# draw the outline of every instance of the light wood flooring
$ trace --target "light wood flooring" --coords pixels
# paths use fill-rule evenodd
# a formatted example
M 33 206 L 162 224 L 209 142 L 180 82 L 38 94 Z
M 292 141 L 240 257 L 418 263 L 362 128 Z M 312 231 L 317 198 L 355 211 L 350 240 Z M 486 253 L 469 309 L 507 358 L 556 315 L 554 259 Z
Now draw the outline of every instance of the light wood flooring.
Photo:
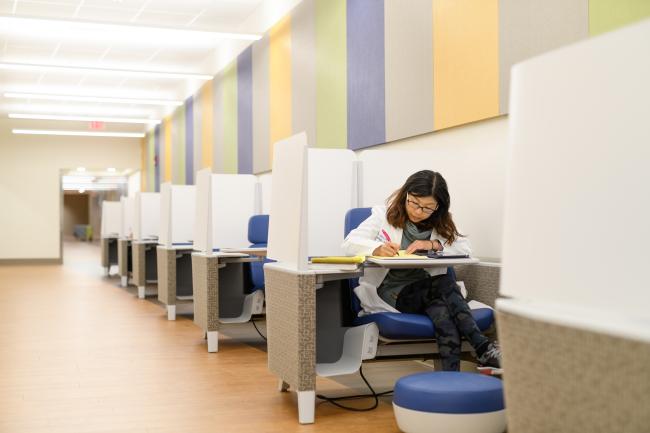
M 190 316 L 181 316 L 175 321 L 167 321 L 164 309 L 153 297 L 138 301 L 134 288 L 120 289 L 117 277 L 105 278 L 101 275 L 99 248 L 95 245 L 77 242 L 65 242 L 64 266 L 0 266 L 0 433 L 151 432 L 349 432 L 397 432 L 390 397 L 385 397 L 376 410 L 369 412 L 350 412 L 322 403 L 316 407 L 316 424 L 302 426 L 298 424 L 295 394 L 277 392 L 277 378 L 268 372 L 265 346 L 250 324 L 235 325 L 220 338 L 219 353 L 208 354 L 201 330 L 193 324 Z M 364 369 L 370 382 L 380 391 L 390 389 L 399 376 L 428 369 L 414 361 L 370 363 Z M 349 375 L 336 380 L 318 379 L 318 393 L 334 395 L 366 392 L 359 375 Z

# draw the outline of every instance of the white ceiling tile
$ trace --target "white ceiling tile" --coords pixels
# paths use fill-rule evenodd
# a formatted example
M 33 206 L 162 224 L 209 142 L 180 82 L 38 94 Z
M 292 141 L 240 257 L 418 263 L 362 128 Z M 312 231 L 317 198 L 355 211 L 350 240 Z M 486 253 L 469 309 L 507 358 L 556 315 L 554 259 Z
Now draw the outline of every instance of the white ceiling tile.
M 152 26 L 159 26 L 180 28 L 185 27 L 185 24 L 189 22 L 199 11 L 187 13 L 171 13 L 163 11 L 152 11 L 146 10 L 141 14 L 140 14 L 135 22 L 136 24 Z
M 118 2 L 117 1 L 97 0 L 85 0 L 84 6 L 99 7 L 107 7 L 109 6 L 113 8 L 137 10 L 141 8 L 141 7 L 150 0 L 122 0 Z
M 83 20 L 102 22 L 103 21 L 117 23 L 128 23 L 132 16 L 136 14 L 138 10 L 137 8 L 133 9 L 126 8 L 104 7 L 89 6 L 85 3 L 80 9 L 77 18 Z
M 16 10 L 16 15 L 21 15 L 35 17 L 58 18 L 72 18 L 77 6 L 78 2 L 31 2 L 23 0 L 19 0 Z

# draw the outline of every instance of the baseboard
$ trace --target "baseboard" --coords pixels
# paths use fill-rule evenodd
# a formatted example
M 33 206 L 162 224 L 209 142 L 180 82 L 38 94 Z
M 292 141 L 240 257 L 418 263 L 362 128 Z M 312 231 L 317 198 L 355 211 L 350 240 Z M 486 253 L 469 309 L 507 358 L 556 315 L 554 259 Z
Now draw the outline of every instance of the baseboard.
M 61 258 L 27 258 L 23 259 L 0 259 L 0 265 L 62 265 L 63 262 Z

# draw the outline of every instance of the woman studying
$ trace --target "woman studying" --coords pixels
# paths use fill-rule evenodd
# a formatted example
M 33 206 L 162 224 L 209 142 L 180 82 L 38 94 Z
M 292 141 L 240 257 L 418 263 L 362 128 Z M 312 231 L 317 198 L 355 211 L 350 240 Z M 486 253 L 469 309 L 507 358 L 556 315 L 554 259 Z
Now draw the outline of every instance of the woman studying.
M 458 371 L 460 367 L 461 336 L 465 337 L 476 351 L 479 363 L 486 366 L 500 367 L 501 353 L 496 343 L 491 342 L 482 334 L 472 316 L 469 307 L 453 277 L 447 274 L 447 269 L 443 267 L 432 268 L 394 269 L 368 268 L 355 290 L 365 314 L 384 312 L 401 312 L 427 315 L 433 322 L 444 371 Z M 439 173 L 428 170 L 423 170 L 415 173 L 408 178 L 403 186 L 389 197 L 386 206 L 373 207 L 371 216 L 349 233 L 342 246 L 347 255 L 395 256 L 400 249 L 412 254 L 417 250 L 428 250 L 443 251 L 449 254 L 471 254 L 469 241 L 459 233 L 449 212 L 450 198 L 446 182 Z

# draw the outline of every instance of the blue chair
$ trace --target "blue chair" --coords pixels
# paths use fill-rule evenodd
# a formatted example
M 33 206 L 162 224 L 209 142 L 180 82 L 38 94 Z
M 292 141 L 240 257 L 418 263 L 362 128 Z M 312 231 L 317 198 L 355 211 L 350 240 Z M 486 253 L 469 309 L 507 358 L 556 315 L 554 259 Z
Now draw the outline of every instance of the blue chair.
M 268 238 L 269 215 L 256 215 L 249 218 L 248 229 L 248 239 L 251 243 L 250 248 L 267 248 Z M 263 264 L 271 261 L 270 259 L 266 259 L 262 262 L 256 262 L 250 263 L 251 292 L 258 290 L 264 290 L 264 279 Z
M 358 279 L 350 280 L 351 295 L 351 306 L 355 317 L 353 321 L 354 326 L 373 322 L 377 324 L 381 338 L 385 340 L 429 340 L 435 338 L 434 325 L 428 316 L 419 314 L 397 313 L 384 312 L 361 316 L 357 316 L 361 309 L 360 302 L 353 290 L 358 284 Z M 352 208 L 345 214 L 345 237 L 362 222 L 370 216 L 372 208 Z M 472 314 L 479 328 L 484 331 L 491 327 L 494 321 L 494 314 L 491 308 L 473 309 Z M 455 278 L 454 269 L 450 267 L 447 272 Z

